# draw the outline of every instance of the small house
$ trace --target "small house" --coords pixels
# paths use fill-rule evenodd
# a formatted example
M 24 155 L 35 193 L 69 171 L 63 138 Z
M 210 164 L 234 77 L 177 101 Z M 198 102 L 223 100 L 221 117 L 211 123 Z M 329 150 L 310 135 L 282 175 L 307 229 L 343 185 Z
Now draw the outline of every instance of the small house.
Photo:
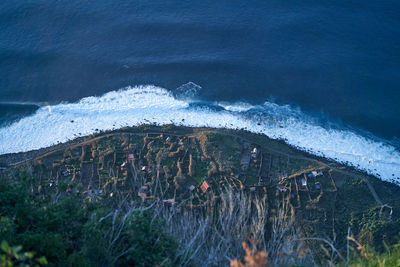
M 148 166 L 143 166 L 141 169 L 141 171 L 146 172 L 151 172 L 151 168 L 147 167 Z
M 147 196 L 146 193 L 140 192 L 138 192 L 138 196 L 143 199 L 141 200 L 144 201 L 145 200 Z
M 281 192 L 287 192 L 288 189 L 286 187 L 282 185 L 278 185 L 277 187 L 277 191 L 278 190 Z
M 209 185 L 205 180 L 200 187 L 204 194 L 206 192 L 209 187 Z
M 195 187 L 196 186 L 193 185 L 189 186 L 189 190 L 192 191 L 196 190 L 195 189 Z
M 301 185 L 302 187 L 306 187 L 307 185 L 307 180 L 304 178 L 302 178 L 301 181 Z
M 251 157 L 253 158 L 256 158 L 258 153 L 258 151 L 256 147 L 254 148 L 253 149 L 251 153 Z
M 175 203 L 175 199 L 166 199 L 162 201 L 165 203 L 174 204 Z
M 312 171 L 311 173 L 313 177 L 323 176 L 323 173 L 320 171 Z
M 250 191 L 252 192 L 256 191 L 256 187 L 250 187 Z

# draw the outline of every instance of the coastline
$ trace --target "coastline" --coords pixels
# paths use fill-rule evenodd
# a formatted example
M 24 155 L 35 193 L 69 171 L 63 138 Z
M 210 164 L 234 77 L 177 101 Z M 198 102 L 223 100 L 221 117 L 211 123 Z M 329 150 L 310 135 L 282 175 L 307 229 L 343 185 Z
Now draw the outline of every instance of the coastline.
M 107 136 L 128 133 L 132 133 L 140 135 L 153 134 L 166 134 L 180 136 L 194 134 L 201 131 L 206 132 L 214 132 L 231 135 L 240 135 L 257 144 L 256 140 L 268 143 L 272 150 L 278 153 L 289 153 L 293 156 L 303 158 L 321 163 L 326 166 L 343 169 L 347 172 L 366 177 L 369 179 L 378 179 L 382 181 L 379 177 L 369 174 L 365 170 L 360 170 L 353 166 L 340 163 L 325 157 L 316 155 L 298 148 L 283 141 L 285 140 L 273 139 L 264 134 L 254 133 L 244 129 L 239 130 L 223 128 L 195 127 L 191 127 L 173 124 L 160 126 L 151 124 L 144 124 L 139 126 L 125 127 L 118 129 L 100 132 L 86 136 L 78 137 L 63 143 L 56 144 L 51 146 L 25 152 L 12 153 L 0 155 L 0 168 L 13 168 L 48 154 L 71 147 L 78 146 Z M 396 182 L 392 184 L 398 185 Z
M 247 130 L 253 133 L 263 134 L 273 139 L 283 140 L 288 144 L 306 152 L 348 165 L 354 166 L 359 169 L 384 180 L 396 183 L 400 183 L 400 152 L 396 148 L 378 140 L 364 136 L 345 128 L 326 127 L 300 111 L 290 107 L 267 102 L 260 106 L 248 106 L 244 111 L 242 104 L 238 103 L 228 107 L 224 104 L 212 103 L 198 103 L 190 99 L 182 99 L 164 88 L 153 86 L 125 87 L 117 91 L 111 91 L 99 97 L 95 96 L 84 98 L 75 103 L 65 103 L 41 108 L 31 116 L 26 117 L 6 127 L 0 128 L 0 154 L 24 152 L 70 141 L 78 137 L 95 135 L 102 131 L 107 132 L 125 127 L 137 127 L 144 124 L 155 125 L 174 125 L 185 127 L 190 127 L 241 130 Z M 18 162 L 26 159 L 22 158 Z

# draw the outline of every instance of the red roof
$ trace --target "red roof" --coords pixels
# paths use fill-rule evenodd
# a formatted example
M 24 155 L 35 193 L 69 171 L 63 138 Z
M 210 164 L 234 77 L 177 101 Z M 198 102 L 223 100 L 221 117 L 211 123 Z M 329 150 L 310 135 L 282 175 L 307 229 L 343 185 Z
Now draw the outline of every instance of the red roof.
M 200 187 L 204 194 L 206 192 L 209 187 L 209 185 L 205 180 Z
M 142 198 L 143 202 L 145 200 L 147 196 L 146 193 L 138 192 L 138 196 Z
M 286 192 L 287 190 L 288 189 L 284 186 L 282 185 L 278 185 L 280 186 L 277 186 L 277 189 L 282 192 Z

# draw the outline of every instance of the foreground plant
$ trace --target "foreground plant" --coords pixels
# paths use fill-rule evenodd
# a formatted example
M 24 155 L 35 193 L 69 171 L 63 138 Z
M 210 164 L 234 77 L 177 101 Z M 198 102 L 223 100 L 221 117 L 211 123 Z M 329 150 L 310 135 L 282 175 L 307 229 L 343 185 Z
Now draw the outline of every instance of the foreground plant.
M 254 241 L 250 240 L 252 246 L 251 250 L 250 248 L 246 242 L 242 242 L 242 246 L 244 251 L 245 251 L 244 263 L 236 259 L 232 260 L 230 264 L 231 267 L 262 267 L 267 266 L 268 263 L 267 254 L 264 250 L 256 251 L 256 245 Z
M 0 267 L 24 266 L 42 266 L 48 264 L 47 260 L 44 256 L 40 257 L 36 257 L 35 252 L 22 252 L 22 246 L 9 246 L 8 242 L 2 241 L 0 248 L 1 248 L 0 253 Z

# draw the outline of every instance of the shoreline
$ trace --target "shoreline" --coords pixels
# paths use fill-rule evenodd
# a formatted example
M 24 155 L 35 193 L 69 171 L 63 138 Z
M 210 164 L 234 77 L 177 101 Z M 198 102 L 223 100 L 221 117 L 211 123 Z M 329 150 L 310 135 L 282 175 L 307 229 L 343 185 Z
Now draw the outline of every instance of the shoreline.
M 299 113 L 289 107 L 281 106 L 273 104 L 261 107 L 260 114 L 256 105 L 253 111 L 228 110 L 222 105 L 217 105 L 215 110 L 207 105 L 192 106 L 190 101 L 181 100 L 173 95 L 166 89 L 155 86 L 136 86 L 110 92 L 98 97 L 89 97 L 81 99 L 78 103 L 61 104 L 40 110 L 33 115 L 0 130 L 1 139 L 0 154 L 32 150 L 50 146 L 59 142 L 68 142 L 76 138 L 88 135 L 96 134 L 100 131 L 108 132 L 119 128 L 137 126 L 145 124 L 160 125 L 174 124 L 178 127 L 190 127 L 244 130 L 266 135 L 271 138 L 284 140 L 288 144 L 308 153 L 344 164 L 353 166 L 358 169 L 387 181 L 394 182 L 400 182 L 400 153 L 394 147 L 343 128 L 338 129 L 324 126 L 314 122 L 307 114 Z M 15 156 L 19 159 L 14 162 L 25 160 L 24 156 Z M 240 108 L 240 105 L 234 107 Z

